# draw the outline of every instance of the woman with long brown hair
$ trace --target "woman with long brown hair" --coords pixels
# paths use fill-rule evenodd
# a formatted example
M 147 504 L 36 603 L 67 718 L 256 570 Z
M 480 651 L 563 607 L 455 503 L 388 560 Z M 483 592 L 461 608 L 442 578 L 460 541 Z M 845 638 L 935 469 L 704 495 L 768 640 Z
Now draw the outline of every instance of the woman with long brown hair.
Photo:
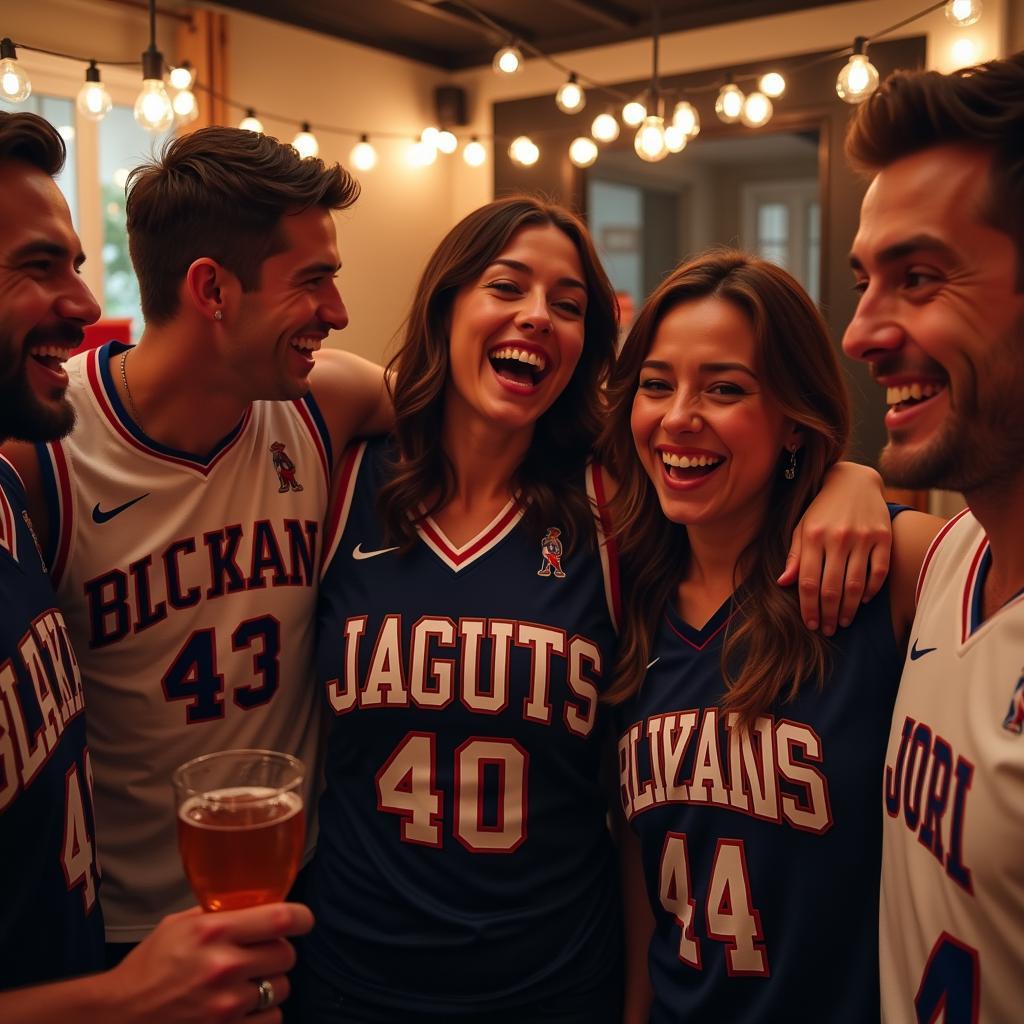
M 605 698 L 617 704 L 622 810 L 640 841 L 632 871 L 642 872 L 650 908 L 631 907 L 635 941 L 646 946 L 653 991 L 650 1021 L 866 1021 L 878 1018 L 877 909 L 881 838 L 879 792 L 890 717 L 912 616 L 917 569 L 939 521 L 910 511 L 894 518 L 894 563 L 883 591 L 831 640 L 804 628 L 795 596 L 776 585 L 792 529 L 845 447 L 850 416 L 840 370 L 820 314 L 796 281 L 775 265 L 734 251 L 719 251 L 682 265 L 650 295 L 626 341 L 609 385 L 609 417 L 600 450 L 621 483 L 613 508 L 622 544 L 624 622 L 616 678 Z M 649 993 L 630 1006 L 629 1021 L 647 1020 Z

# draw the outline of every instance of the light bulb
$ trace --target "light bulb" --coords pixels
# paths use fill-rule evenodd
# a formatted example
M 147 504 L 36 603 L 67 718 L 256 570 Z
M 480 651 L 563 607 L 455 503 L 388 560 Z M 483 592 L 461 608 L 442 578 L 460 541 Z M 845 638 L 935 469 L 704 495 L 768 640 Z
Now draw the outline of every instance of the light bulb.
M 674 126 L 682 130 L 688 140 L 696 137 L 700 131 L 700 121 L 699 114 L 694 105 L 687 101 L 680 101 L 675 105 L 672 122 Z
M 977 48 L 973 40 L 969 38 L 963 37 L 955 41 L 951 49 L 953 60 L 957 67 L 966 67 L 974 65 L 977 59 Z
M 480 141 L 474 137 L 463 147 L 463 158 L 467 164 L 472 167 L 480 167 L 486 160 L 486 149 Z
M 130 172 L 127 168 L 121 167 L 114 170 L 112 177 L 112 181 L 117 188 L 123 191 L 126 186 L 130 176 Z
M 598 154 L 598 147 L 590 137 L 582 136 L 574 139 L 569 148 L 569 158 L 574 165 L 581 168 L 590 166 L 596 161 Z
M 760 92 L 755 91 L 747 95 L 744 101 L 741 113 L 741 121 L 745 126 L 753 128 L 761 127 L 771 119 L 773 112 L 773 105 L 770 99 Z
M 527 136 L 519 136 L 510 144 L 508 152 L 511 159 L 516 163 L 523 166 L 531 166 L 537 163 L 540 153 L 539 149 L 533 141 Z
M 309 123 L 302 123 L 300 131 L 294 137 L 291 144 L 299 154 L 300 158 L 310 158 L 318 156 L 319 150 L 319 145 L 315 135 L 311 132 Z
M 575 113 L 583 109 L 586 102 L 585 90 L 577 83 L 577 77 L 575 73 L 571 73 L 567 81 L 557 91 L 555 101 L 558 109 L 567 114 Z
M 720 120 L 728 124 L 737 122 L 741 116 L 745 97 L 741 90 L 733 82 L 727 82 L 721 89 L 715 102 L 715 111 Z
M 647 115 L 646 106 L 638 100 L 633 100 L 625 104 L 622 110 L 622 118 L 625 124 L 631 127 L 635 127 L 641 124 Z
M 163 132 L 170 128 L 174 119 L 174 110 L 162 79 L 151 78 L 143 80 L 143 85 L 134 105 L 134 117 L 138 124 L 145 129 L 152 132 Z
M 66 143 L 70 143 L 74 141 L 76 133 L 74 127 L 70 125 L 62 125 L 57 127 L 58 134 L 63 138 Z
M 773 99 L 782 96 L 786 88 L 786 81 L 782 74 L 775 72 L 769 72 L 761 76 L 758 85 L 759 91 L 768 97 Z
M 170 85 L 177 90 L 191 90 L 193 84 L 195 79 L 195 72 L 190 62 L 186 61 L 179 66 L 171 68 L 168 76 Z
M 852 104 L 859 104 L 877 89 L 879 82 L 879 73 L 866 56 L 866 40 L 862 37 L 857 37 L 854 43 L 854 51 L 847 63 L 839 73 L 836 82 L 837 95 L 846 102 Z
M 450 131 L 445 129 L 438 132 L 435 142 L 436 148 L 443 154 L 449 155 L 455 152 L 458 146 L 458 141 L 456 136 Z
M 186 124 L 198 118 L 198 107 L 195 95 L 189 90 L 182 90 L 175 95 L 172 104 L 175 115 L 180 124 Z
M 250 108 L 246 110 L 246 114 L 239 124 L 239 129 L 259 133 L 264 133 L 264 127 L 262 123 L 256 115 L 254 110 Z
M 517 73 L 521 69 L 523 62 L 522 52 L 515 45 L 508 45 L 497 51 L 492 62 L 493 70 L 498 73 L 509 74 Z
M 437 142 L 440 131 L 436 126 L 428 126 L 422 130 L 420 137 L 420 141 L 437 149 Z
M 415 168 L 423 168 L 435 163 L 437 156 L 437 147 L 421 138 L 413 140 L 406 151 L 406 158 L 409 165 Z
M 972 25 L 978 21 L 982 12 L 982 0 L 948 0 L 944 10 L 948 20 L 959 27 L 966 27 Z
M 350 153 L 350 162 L 355 169 L 366 172 L 372 170 L 377 164 L 377 152 L 370 143 L 367 135 L 363 134 Z
M 86 72 L 86 79 L 76 98 L 76 105 L 79 112 L 84 118 L 93 121 L 99 121 L 111 110 L 112 102 L 110 95 L 101 81 L 96 62 L 92 61 Z
M 15 48 L 11 40 L 5 37 L 0 42 L 0 96 L 7 101 L 12 103 L 21 102 L 27 99 L 31 93 L 31 84 L 26 74 L 17 61 Z
M 607 143 L 615 141 L 619 135 L 620 129 L 619 123 L 611 113 L 605 112 L 596 116 L 591 126 L 591 135 L 600 142 Z
M 634 137 L 634 148 L 638 156 L 649 162 L 656 162 L 665 158 L 669 151 L 666 143 L 664 125 L 664 119 L 656 115 L 649 115 L 643 120 Z
M 688 141 L 688 137 L 682 129 L 674 124 L 670 124 L 665 127 L 664 131 L 666 147 L 670 153 L 677 153 L 682 151 L 686 146 Z

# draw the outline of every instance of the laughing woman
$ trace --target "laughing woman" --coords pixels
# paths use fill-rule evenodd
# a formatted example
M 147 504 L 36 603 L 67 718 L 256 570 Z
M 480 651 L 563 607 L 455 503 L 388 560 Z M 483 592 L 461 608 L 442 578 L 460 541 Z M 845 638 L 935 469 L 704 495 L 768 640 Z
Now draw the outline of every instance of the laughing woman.
M 625 815 L 639 839 L 629 891 L 647 893 L 631 907 L 632 941 L 649 951 L 653 1021 L 865 1023 L 879 1018 L 877 943 L 882 771 L 891 714 L 913 611 L 916 574 L 939 521 L 908 510 L 894 519 L 893 565 L 885 588 L 830 642 L 804 628 L 795 598 L 776 587 L 790 532 L 846 444 L 849 416 L 842 378 L 825 326 L 811 300 L 787 273 L 764 261 L 729 251 L 707 255 L 675 270 L 649 298 L 630 333 L 609 386 L 610 413 L 602 450 L 619 477 L 626 611 L 617 679 L 608 696 L 618 702 L 620 794 Z M 629 1021 L 648 1021 L 649 992 L 630 1005 Z

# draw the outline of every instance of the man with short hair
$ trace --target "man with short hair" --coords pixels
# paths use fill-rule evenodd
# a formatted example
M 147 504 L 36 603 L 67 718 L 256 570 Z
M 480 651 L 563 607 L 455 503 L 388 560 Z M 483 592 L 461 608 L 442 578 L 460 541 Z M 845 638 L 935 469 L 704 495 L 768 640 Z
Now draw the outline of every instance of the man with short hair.
M 854 164 L 875 174 L 863 204 L 851 259 L 861 299 L 843 342 L 847 354 L 865 361 L 886 391 L 889 440 L 880 459 L 887 480 L 902 487 L 962 490 L 969 507 L 939 533 L 922 571 L 911 647 L 894 713 L 884 779 L 885 822 L 881 906 L 881 973 L 883 1018 L 894 1024 L 914 1020 L 1010 1022 L 1021 1019 L 1024 925 L 1024 745 L 1021 704 L 1024 683 L 1024 283 L 1024 53 L 945 76 L 934 72 L 895 73 L 859 110 L 846 143 Z
M 281 1016 L 268 1005 L 268 991 L 279 1001 L 288 993 L 284 974 L 295 958 L 283 936 L 307 931 L 313 920 L 305 907 L 278 904 L 215 916 L 190 911 L 165 919 L 148 940 L 113 972 L 93 975 L 104 963 L 89 749 L 86 740 L 83 688 L 78 665 L 39 550 L 21 480 L 10 463 L 0 457 L 0 864 L 3 868 L 0 908 L 0 1018 L 7 1024 L 60 1020 L 114 1024 L 149 1021 L 183 1024 L 211 1019 L 236 1020 L 259 1008 L 265 1011 L 249 1018 L 270 1024 Z M 65 397 L 68 380 L 62 364 L 100 310 L 78 273 L 84 258 L 65 201 L 52 179 L 65 163 L 65 145 L 55 129 L 37 115 L 0 113 L 0 351 L 0 439 L 56 440 L 71 430 L 75 413 Z
M 59 600 L 78 650 L 90 712 L 89 737 L 104 876 L 104 911 L 111 964 L 146 935 L 160 917 L 193 902 L 179 859 L 169 778 L 177 764 L 213 750 L 248 747 L 271 748 L 298 756 L 307 767 L 304 797 L 312 820 L 321 726 L 312 662 L 321 535 L 333 465 L 353 434 L 384 429 L 391 415 L 380 368 L 345 352 L 317 351 L 330 330 L 345 327 L 348 317 L 335 281 L 340 262 L 332 213 L 354 203 L 359 186 L 342 167 L 299 157 L 292 148 L 262 134 L 210 127 L 171 141 L 159 160 L 132 172 L 127 205 L 129 243 L 147 325 L 136 348 L 112 343 L 70 360 L 68 397 L 77 412 L 77 426 L 65 440 L 12 451 L 25 478 Z

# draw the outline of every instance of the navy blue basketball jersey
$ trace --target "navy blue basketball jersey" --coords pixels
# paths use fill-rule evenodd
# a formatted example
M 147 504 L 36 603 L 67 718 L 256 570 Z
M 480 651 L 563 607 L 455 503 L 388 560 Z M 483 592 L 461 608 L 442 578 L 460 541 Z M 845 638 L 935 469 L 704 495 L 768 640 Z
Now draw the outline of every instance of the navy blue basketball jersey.
M 99 870 L 96 864 L 90 769 L 85 730 L 84 701 L 78 665 L 28 518 L 24 488 L 12 466 L 0 457 L 0 868 L 0 990 L 40 983 L 98 970 L 103 966 L 103 924 L 98 899 Z
M 887 586 L 833 640 L 830 672 L 822 689 L 811 680 L 791 702 L 780 701 L 747 732 L 736 727 L 735 715 L 722 710 L 721 646 L 733 612 L 730 600 L 699 630 L 665 609 L 641 691 L 618 712 L 620 793 L 626 816 L 640 837 L 646 886 L 656 922 L 648 959 L 655 993 L 651 1022 L 862 1024 L 879 1020 L 878 905 L 882 823 L 879 802 L 890 717 L 900 676 L 901 656 L 893 634 Z
M 321 584 L 317 673 L 333 718 L 327 758 L 327 787 L 320 804 L 320 835 L 311 888 L 317 925 L 306 951 L 308 968 L 352 997 L 380 1007 L 450 1016 L 521 1007 L 527 1021 L 530 1005 L 598 987 L 621 970 L 619 899 L 599 766 L 614 737 L 598 703 L 613 666 L 614 559 L 602 537 L 583 537 L 570 555 L 562 523 L 528 529 L 522 510 L 512 501 L 481 534 L 459 547 L 450 542 L 434 520 L 427 517 L 411 550 L 403 554 L 383 535 L 375 500 L 391 466 L 388 446 L 382 441 L 359 445 L 347 452 L 330 561 Z M 599 495 L 600 471 L 590 467 L 586 486 Z

